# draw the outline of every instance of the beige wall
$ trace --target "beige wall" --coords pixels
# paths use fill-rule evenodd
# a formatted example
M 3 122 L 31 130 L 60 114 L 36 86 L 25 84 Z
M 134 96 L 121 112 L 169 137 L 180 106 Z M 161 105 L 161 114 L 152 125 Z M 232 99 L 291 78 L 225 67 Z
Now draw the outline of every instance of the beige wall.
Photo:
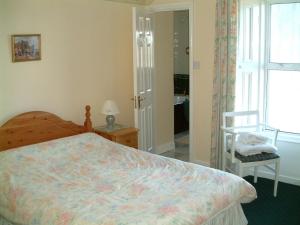
M 133 124 L 133 109 L 131 99 L 133 91 L 132 60 L 132 13 L 130 4 L 113 3 L 101 0 L 11 0 L 0 0 L 0 34 L 0 124 L 11 116 L 29 110 L 43 110 L 56 113 L 64 118 L 79 122 L 83 121 L 83 106 L 88 103 L 93 106 L 93 120 L 96 125 L 104 122 L 104 116 L 100 114 L 101 107 L 105 99 L 110 98 L 116 100 L 121 111 L 117 118 L 120 122 L 131 125 Z M 200 69 L 193 71 L 194 90 L 193 109 L 194 120 L 191 128 L 194 134 L 193 146 L 195 154 L 193 158 L 208 164 L 210 159 L 212 99 L 214 44 L 215 4 L 216 0 L 155 0 L 154 4 L 179 2 L 192 2 L 194 9 L 194 18 L 193 52 L 194 60 L 200 62 Z M 37 62 L 11 63 L 10 42 L 10 35 L 20 33 L 42 33 L 42 60 Z
M 196 158 L 210 164 L 211 132 L 212 104 L 213 85 L 214 65 L 215 21 L 215 0 L 204 1 L 194 0 L 194 38 L 193 36 L 194 43 L 194 60 L 200 61 L 200 69 L 194 71 L 194 94 L 195 98 L 194 100 L 195 104 L 194 113 L 195 117 L 194 124 L 194 132 L 195 136 L 194 141 L 194 146 L 198 151 Z
M 2 81 L 3 67 L 3 58 L 4 54 L 3 50 L 5 45 L 3 44 L 6 44 L 1 41 L 0 42 L 0 112 L 1 118 L 4 113 L 4 97 L 1 91 L 2 90 L 4 90 L 4 85 L 5 87 L 4 81 Z M 2 40 L 2 34 L 3 36 L 2 29 L 1 29 L 4 25 L 4 12 L 3 1 L 0 0 L 0 37 Z M 1 120 L 0 123 L 1 125 Z
M 174 70 L 173 61 L 173 12 L 160 12 L 155 14 L 154 19 L 155 23 L 154 24 L 155 30 L 154 34 L 155 44 L 155 66 L 154 89 L 154 130 L 155 128 L 154 137 L 154 144 L 156 153 L 161 153 L 171 149 L 166 149 L 174 144 L 174 111 L 173 98 L 174 94 L 173 79 Z
M 194 120 L 190 128 L 194 134 L 193 143 L 193 151 L 195 154 L 191 157 L 194 159 L 209 164 L 210 160 L 211 134 L 212 103 L 213 78 L 214 68 L 214 46 L 215 24 L 215 6 L 216 0 L 155 0 L 152 4 L 179 3 L 188 2 L 192 4 L 194 9 L 193 20 L 193 53 L 194 61 L 200 61 L 200 69 L 193 70 L 193 83 L 194 99 L 192 99 L 193 103 L 193 114 Z
M 94 124 L 104 124 L 104 116 L 100 113 L 102 105 L 105 99 L 115 99 L 121 112 L 117 117 L 117 121 L 129 125 L 133 125 L 133 108 L 131 98 L 133 94 L 132 53 L 132 10 L 131 5 L 98 0 L 0 0 L 0 26 L 0 125 L 12 116 L 25 111 L 36 110 L 43 110 L 55 113 L 64 118 L 82 123 L 84 116 L 84 106 L 89 103 L 92 107 L 93 120 Z M 42 39 L 42 60 L 33 62 L 11 63 L 10 34 L 27 34 L 40 32 Z
M 125 3 L 129 3 L 141 5 L 145 5 L 149 4 L 154 0 L 105 0 L 108 1 L 116 2 Z

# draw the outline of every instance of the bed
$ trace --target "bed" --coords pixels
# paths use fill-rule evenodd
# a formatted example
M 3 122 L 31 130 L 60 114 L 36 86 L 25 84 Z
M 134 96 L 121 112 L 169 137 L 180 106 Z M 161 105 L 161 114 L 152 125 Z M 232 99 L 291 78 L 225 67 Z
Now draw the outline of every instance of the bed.
M 196 225 L 242 225 L 248 223 L 239 204 L 249 202 L 256 198 L 255 188 L 241 178 L 221 171 L 141 151 L 109 141 L 92 132 L 88 108 L 85 126 L 80 126 L 63 120 L 52 114 L 46 113 L 48 120 L 37 118 L 33 112 L 26 123 L 18 116 L 0 128 L 0 141 L 1 145 L 0 160 L 0 225 L 34 224 L 51 225 L 101 225 L 158 224 L 165 225 L 174 224 L 183 225 L 187 224 Z M 57 137 L 58 133 L 53 130 L 47 139 L 43 133 L 43 138 L 39 137 L 38 132 L 32 128 L 38 123 L 47 121 L 47 127 L 53 127 L 53 121 L 49 123 L 49 117 L 55 118 L 55 127 L 63 137 Z M 13 131 L 21 134 L 20 125 L 27 131 L 21 142 L 27 144 L 23 146 L 19 143 L 21 137 L 9 139 L 8 133 Z M 37 133 L 33 137 L 29 138 L 28 134 Z M 22 113 L 21 117 L 29 116 Z

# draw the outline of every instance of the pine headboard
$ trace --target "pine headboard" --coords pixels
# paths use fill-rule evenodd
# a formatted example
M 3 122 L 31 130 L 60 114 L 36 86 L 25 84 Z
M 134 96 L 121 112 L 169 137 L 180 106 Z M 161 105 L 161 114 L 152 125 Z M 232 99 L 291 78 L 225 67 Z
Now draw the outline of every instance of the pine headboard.
M 22 146 L 38 143 L 55 139 L 92 131 L 92 125 L 90 117 L 90 106 L 87 105 L 85 108 L 86 112 L 84 125 L 78 125 L 70 121 L 66 121 L 62 119 L 56 115 L 48 112 L 38 111 L 27 112 L 16 116 L 12 118 L 0 127 L 0 151 Z

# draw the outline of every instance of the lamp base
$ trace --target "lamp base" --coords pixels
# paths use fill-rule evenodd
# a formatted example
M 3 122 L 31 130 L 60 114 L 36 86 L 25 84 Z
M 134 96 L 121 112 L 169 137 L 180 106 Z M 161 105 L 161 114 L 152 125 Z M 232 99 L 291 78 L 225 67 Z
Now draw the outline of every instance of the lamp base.
M 107 115 L 106 118 L 107 126 L 105 127 L 109 130 L 112 130 L 114 128 L 115 116 L 113 115 Z

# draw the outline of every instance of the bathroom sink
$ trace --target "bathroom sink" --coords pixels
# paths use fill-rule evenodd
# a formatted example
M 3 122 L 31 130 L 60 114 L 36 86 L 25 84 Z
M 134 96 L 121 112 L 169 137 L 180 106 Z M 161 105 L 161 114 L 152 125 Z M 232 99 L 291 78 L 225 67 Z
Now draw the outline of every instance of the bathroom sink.
M 184 104 L 182 103 L 187 99 L 189 99 L 189 96 L 185 95 L 175 95 L 174 98 L 174 105 L 180 104 Z

